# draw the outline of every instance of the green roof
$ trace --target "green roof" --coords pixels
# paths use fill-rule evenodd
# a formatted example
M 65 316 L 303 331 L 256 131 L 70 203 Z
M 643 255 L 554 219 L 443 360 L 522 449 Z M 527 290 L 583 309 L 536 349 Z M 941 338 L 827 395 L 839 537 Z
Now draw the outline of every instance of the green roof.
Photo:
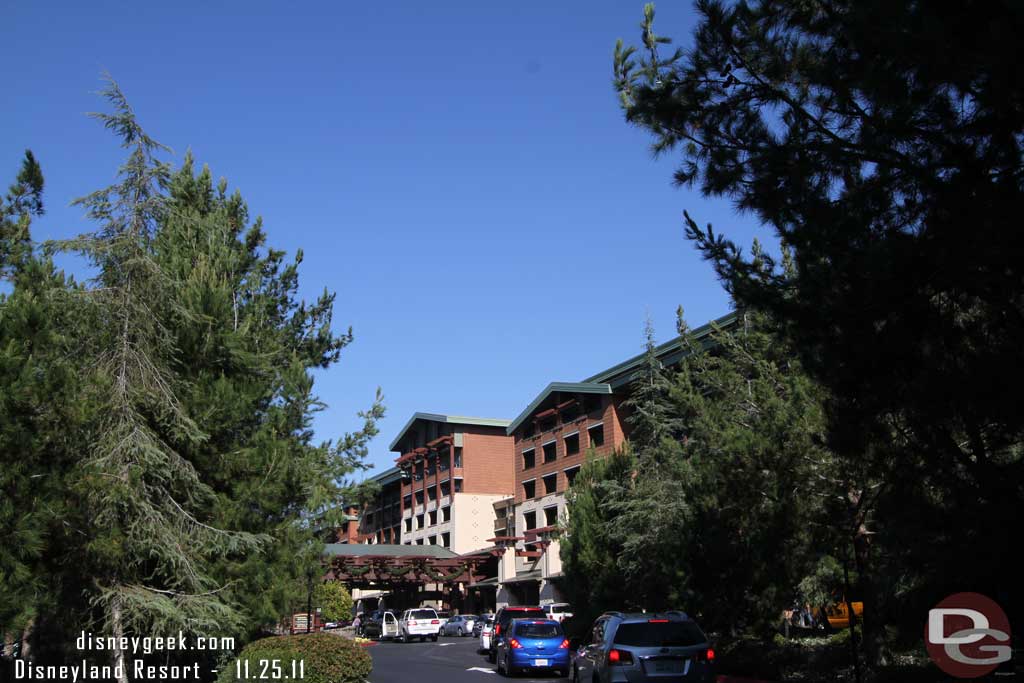
M 392 467 L 370 478 L 369 481 L 374 481 L 383 484 L 392 483 L 393 481 L 397 481 L 401 479 L 401 472 L 399 468 L 395 467 Z
M 362 557 L 373 556 L 406 557 L 415 556 L 442 559 L 457 557 L 455 553 L 441 546 L 433 545 L 364 544 L 326 544 L 322 555 L 333 557 Z
M 612 394 L 612 387 L 606 383 L 593 383 L 589 382 L 579 383 L 552 382 L 532 401 L 506 429 L 506 433 L 510 435 L 553 393 L 557 392 L 570 393 L 603 394 Z
M 472 417 L 416 412 L 405 425 L 389 446 L 389 450 L 395 451 L 397 446 L 414 423 L 418 420 L 422 420 L 454 424 L 501 427 L 507 427 L 510 421 L 503 419 Z
M 644 352 L 584 380 L 584 383 L 608 383 L 613 388 L 617 388 L 627 383 L 633 379 L 636 371 L 643 361 Z M 735 311 L 730 313 L 691 331 L 689 336 L 696 341 L 700 342 L 706 347 L 709 342 L 709 338 L 715 327 L 724 328 L 733 326 L 740 319 Z M 655 348 L 656 355 L 665 366 L 675 365 L 686 353 L 682 337 L 677 337 Z

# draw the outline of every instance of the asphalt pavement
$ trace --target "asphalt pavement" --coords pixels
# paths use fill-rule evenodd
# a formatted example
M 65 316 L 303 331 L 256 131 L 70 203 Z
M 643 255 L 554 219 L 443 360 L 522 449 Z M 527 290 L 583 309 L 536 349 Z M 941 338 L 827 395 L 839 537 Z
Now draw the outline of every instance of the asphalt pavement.
M 436 642 L 414 643 L 380 642 L 367 648 L 373 659 L 373 671 L 369 678 L 369 683 L 496 683 L 504 678 L 488 660 L 485 654 L 478 654 L 479 638 L 442 637 Z M 550 674 L 533 677 L 516 676 L 515 681 L 522 683 L 566 683 L 569 679 Z

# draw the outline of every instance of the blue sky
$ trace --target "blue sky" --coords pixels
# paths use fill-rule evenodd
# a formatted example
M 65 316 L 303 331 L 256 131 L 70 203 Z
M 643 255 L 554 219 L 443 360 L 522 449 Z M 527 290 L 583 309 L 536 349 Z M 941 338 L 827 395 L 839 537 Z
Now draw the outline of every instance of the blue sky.
M 90 227 L 69 200 L 109 183 L 122 156 L 116 140 L 83 113 L 104 107 L 94 94 L 104 69 L 118 80 L 146 129 L 181 157 L 187 148 L 244 195 L 253 214 L 263 216 L 271 245 L 291 251 L 303 247 L 302 290 L 310 299 L 325 288 L 336 292 L 335 324 L 340 331 L 352 324 L 356 338 L 337 366 L 317 376 L 318 394 L 330 406 L 315 420 L 318 438 L 332 438 L 359 425 L 354 413 L 370 404 L 377 385 L 385 391 L 388 414 L 369 457 L 379 472 L 393 461 L 387 445 L 415 410 L 513 419 L 549 381 L 577 381 L 641 351 L 644 319 L 650 314 L 660 342 L 673 336 L 675 307 L 682 303 L 692 326 L 726 313 L 730 303 L 709 267 L 683 238 L 682 210 L 747 244 L 767 232 L 723 202 L 671 186 L 675 157 L 652 158 L 646 133 L 625 125 L 611 83 L 611 55 L 616 37 L 638 43 L 642 2 L 619 0 L 503 3 L 395 1 L 384 4 L 343 2 L 5 3 L 0 28 L 0 62 L 5 66 L 4 105 L 0 110 L 0 183 L 8 185 L 27 146 L 37 154 L 47 179 L 47 214 L 34 225 L 37 240 L 70 235 Z M 690 2 L 660 3 L 657 30 L 687 45 L 695 21 Z

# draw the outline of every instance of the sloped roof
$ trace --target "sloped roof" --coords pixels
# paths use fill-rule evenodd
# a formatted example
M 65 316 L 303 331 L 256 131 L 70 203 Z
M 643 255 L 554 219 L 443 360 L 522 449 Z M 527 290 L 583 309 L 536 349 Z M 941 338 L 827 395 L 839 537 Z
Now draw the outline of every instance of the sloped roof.
M 389 450 L 394 451 L 408 431 L 417 420 L 422 420 L 455 424 L 501 427 L 507 427 L 510 421 L 505 419 L 471 417 L 441 414 L 434 414 L 422 412 L 416 412 L 408 421 L 389 446 Z
M 433 545 L 366 544 L 326 544 L 322 555 L 332 557 L 365 557 L 376 556 L 399 557 L 429 557 L 439 559 L 457 558 L 457 554 L 441 546 Z
M 529 404 L 506 429 L 506 434 L 511 435 L 551 394 L 556 392 L 594 394 L 612 394 L 612 387 L 606 383 L 593 383 L 589 382 L 579 383 L 552 382 Z

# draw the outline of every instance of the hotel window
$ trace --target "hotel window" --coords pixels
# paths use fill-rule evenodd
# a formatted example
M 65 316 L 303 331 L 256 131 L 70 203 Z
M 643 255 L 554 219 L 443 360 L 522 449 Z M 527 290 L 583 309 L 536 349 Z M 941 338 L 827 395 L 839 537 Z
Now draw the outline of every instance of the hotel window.
M 429 539 L 429 545 L 436 545 L 437 541 L 437 537 L 436 535 L 434 536 L 430 536 Z
M 580 472 L 580 467 L 579 466 L 571 468 L 565 470 L 565 475 L 567 482 L 567 486 L 571 486 L 576 476 Z
M 557 472 L 543 477 L 544 490 L 544 494 L 547 495 L 553 494 L 557 492 Z
M 522 452 L 523 462 L 523 470 L 527 470 L 532 469 L 535 465 L 535 450 L 533 449 Z
M 404 496 L 403 500 L 405 509 L 411 509 L 412 505 L 412 495 L 411 494 Z
M 450 521 L 450 517 L 451 509 L 450 507 L 445 507 L 441 509 L 441 516 L 442 514 L 441 521 L 446 522 Z
M 419 505 L 423 505 L 424 501 L 424 494 L 423 490 L 419 490 L 415 492 L 416 504 Z
M 594 425 L 587 429 L 591 447 L 601 447 L 604 443 L 604 430 L 603 423 Z
M 436 501 L 437 495 L 436 487 L 432 486 L 427 489 L 427 493 L 428 501 L 432 502 Z
M 448 548 L 450 547 L 450 533 L 441 533 L 442 545 L 443 547 Z
M 522 483 L 524 494 L 525 499 L 531 499 L 535 497 L 536 483 L 535 479 Z
M 417 516 L 417 524 L 416 528 L 419 529 L 423 529 L 425 525 L 424 520 L 425 519 L 423 514 L 421 514 Z
M 412 518 L 409 518 L 405 520 L 405 531 L 407 532 L 411 532 L 412 530 Z
M 454 467 L 460 468 L 463 467 L 463 451 L 462 447 L 455 447 L 454 452 Z
M 433 526 L 437 524 L 437 511 L 435 510 L 436 511 L 431 511 L 429 514 L 429 522 L 431 526 Z
M 532 511 L 524 514 L 525 530 L 531 530 L 536 528 L 536 511 Z
M 580 449 L 579 432 L 569 435 L 564 438 L 566 456 L 574 455 L 579 453 Z
M 461 478 L 454 480 L 454 493 L 458 493 L 462 492 L 463 488 L 463 482 Z
M 440 487 L 441 489 L 441 496 L 446 497 L 450 495 L 450 491 L 451 487 L 450 481 L 446 481 L 441 483 Z
M 439 471 L 444 472 L 449 470 L 450 466 L 450 454 L 446 454 L 443 456 L 439 456 L 438 461 L 438 467 Z
M 558 506 L 553 506 L 544 509 L 545 521 L 545 526 L 553 526 L 557 525 L 558 521 Z
M 422 538 L 420 538 L 416 540 L 416 544 L 419 545 L 423 545 L 424 543 L 424 539 Z
M 543 445 L 543 462 L 546 463 L 554 462 L 556 459 L 556 442 L 553 441 Z

